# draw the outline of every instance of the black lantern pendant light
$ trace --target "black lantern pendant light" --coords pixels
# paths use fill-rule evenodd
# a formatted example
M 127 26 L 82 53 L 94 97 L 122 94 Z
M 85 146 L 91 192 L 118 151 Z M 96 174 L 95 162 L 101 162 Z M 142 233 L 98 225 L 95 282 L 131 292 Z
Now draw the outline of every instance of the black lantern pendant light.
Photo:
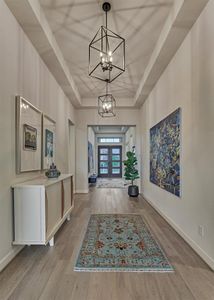
M 110 83 L 123 73 L 125 70 L 125 39 L 121 37 L 117 34 L 108 29 L 107 18 L 107 13 L 110 11 L 111 7 L 110 3 L 106 2 L 101 6 L 106 14 L 106 22 L 105 26 L 101 26 L 93 39 L 89 45 L 89 76 Z
M 98 112 L 100 116 L 105 117 L 113 117 L 116 115 L 115 112 L 116 102 L 112 94 L 108 92 L 108 82 L 106 82 L 106 94 L 98 97 Z

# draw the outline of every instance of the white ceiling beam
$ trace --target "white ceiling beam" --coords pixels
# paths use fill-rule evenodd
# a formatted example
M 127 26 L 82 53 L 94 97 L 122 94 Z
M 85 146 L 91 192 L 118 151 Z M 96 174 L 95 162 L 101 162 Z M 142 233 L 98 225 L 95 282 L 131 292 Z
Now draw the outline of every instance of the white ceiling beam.
M 134 103 L 135 107 L 140 107 L 144 102 L 154 87 L 163 72 L 173 57 L 185 38 L 202 11 L 209 0 L 175 0 L 174 4 L 166 21 L 161 33 L 142 78 L 135 96 Z
M 46 65 L 57 81 L 71 102 L 75 107 L 81 107 L 81 98 L 76 85 L 73 79 L 69 69 L 61 51 L 52 32 L 44 14 L 43 10 L 38 0 L 4 0 L 13 14 L 36 49 Z

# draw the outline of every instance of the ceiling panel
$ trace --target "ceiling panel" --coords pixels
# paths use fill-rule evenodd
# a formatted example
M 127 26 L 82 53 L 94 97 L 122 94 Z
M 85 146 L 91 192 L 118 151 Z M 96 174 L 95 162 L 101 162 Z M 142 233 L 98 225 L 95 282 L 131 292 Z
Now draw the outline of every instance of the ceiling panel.
M 135 94 L 145 69 L 158 38 L 161 30 L 171 7 L 173 0 L 111 0 L 112 8 L 108 16 L 108 28 L 126 38 L 126 71 L 116 81 L 111 84 L 111 90 L 115 97 L 128 97 L 133 98 Z M 47 18 L 70 69 L 78 88 L 82 98 L 94 98 L 105 91 L 105 83 L 88 77 L 88 45 L 101 25 L 104 24 L 104 14 L 101 8 L 103 1 L 79 0 L 40 0 L 45 12 Z
M 120 125 L 122 126 L 116 125 L 115 126 L 109 125 L 103 125 L 99 126 L 91 126 L 96 134 L 125 134 L 129 127 L 130 126 L 126 126 Z

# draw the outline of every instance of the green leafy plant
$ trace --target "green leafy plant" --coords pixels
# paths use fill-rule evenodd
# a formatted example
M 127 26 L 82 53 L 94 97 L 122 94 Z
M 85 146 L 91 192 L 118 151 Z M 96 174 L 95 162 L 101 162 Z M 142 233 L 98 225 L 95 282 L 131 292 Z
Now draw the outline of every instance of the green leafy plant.
M 135 146 L 134 148 L 133 146 L 132 151 L 129 151 L 126 153 L 127 159 L 123 161 L 125 168 L 124 176 L 126 180 L 131 180 L 131 184 L 133 185 L 134 181 L 135 180 L 139 178 L 140 178 L 138 170 L 136 169 L 137 161 L 136 155 L 135 152 Z

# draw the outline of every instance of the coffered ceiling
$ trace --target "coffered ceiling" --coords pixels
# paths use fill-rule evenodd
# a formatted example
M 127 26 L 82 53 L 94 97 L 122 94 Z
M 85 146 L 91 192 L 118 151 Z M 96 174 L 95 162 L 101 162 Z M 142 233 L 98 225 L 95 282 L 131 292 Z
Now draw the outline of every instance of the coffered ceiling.
M 112 8 L 108 15 L 108 27 L 126 39 L 126 69 L 125 73 L 112 83 L 110 87 L 112 92 L 116 98 L 134 98 L 138 87 L 152 52 L 159 36 L 164 23 L 171 8 L 173 0 L 116 0 L 110 1 Z M 71 73 L 79 91 L 81 98 L 95 98 L 105 90 L 105 83 L 88 76 L 88 45 L 101 25 L 104 24 L 104 13 L 102 10 L 102 5 L 103 1 L 97 0 L 40 0 L 47 19 L 68 65 Z
M 100 126 L 91 126 L 91 127 L 95 133 L 96 134 L 125 134 L 129 128 L 129 126 L 124 126 L 120 125 L 122 126 L 116 125 L 118 126 L 114 125 L 116 126 L 108 125 L 104 125 Z
M 112 7 L 108 17 L 108 27 L 126 39 L 126 71 L 111 84 L 111 91 L 116 99 L 118 108 L 125 107 L 140 107 L 152 90 L 156 83 L 204 8 L 209 0 L 110 0 Z M 104 1 L 97 0 L 4 0 L 31 41 L 41 57 L 73 105 L 78 108 L 85 107 L 97 107 L 97 96 L 105 91 L 105 83 L 88 77 L 88 47 L 90 42 L 99 28 L 104 22 L 104 13 L 101 8 Z

